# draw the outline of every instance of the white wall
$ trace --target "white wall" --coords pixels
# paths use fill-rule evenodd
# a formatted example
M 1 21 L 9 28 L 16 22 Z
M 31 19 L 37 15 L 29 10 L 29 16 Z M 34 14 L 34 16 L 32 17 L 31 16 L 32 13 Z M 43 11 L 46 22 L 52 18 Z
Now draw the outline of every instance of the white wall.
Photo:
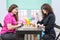
M 0 24 L 1 22 L 3 25 L 3 21 L 5 14 L 6 16 L 6 0 L 0 0 Z
M 59 6 L 60 0 L 52 0 L 52 5 L 54 12 L 56 16 L 56 22 L 59 26 L 60 24 L 60 4 Z M 3 21 L 5 14 L 6 16 L 7 11 L 6 13 L 6 0 L 0 0 L 0 23 L 4 24 L 3 23 Z M 20 14 L 19 13 L 19 15 L 20 15 Z
M 56 16 L 56 22 L 59 26 L 60 24 L 60 0 L 52 0 L 52 5 L 54 12 Z
M 60 0 L 52 0 L 52 5 L 56 18 L 56 24 L 60 25 Z M 59 33 L 60 31 L 60 29 L 55 28 L 56 33 L 56 37 Z
M 0 24 L 1 22 L 3 25 L 3 21 L 5 16 L 7 12 L 6 7 L 6 0 L 2 1 L 4 0 L 0 0 Z M 39 13 L 40 10 L 19 10 L 19 20 L 21 16 L 22 17 L 26 16 L 27 17 L 31 15 L 37 13 L 35 12 Z M 31 13 L 31 14 L 30 15 L 30 13 Z

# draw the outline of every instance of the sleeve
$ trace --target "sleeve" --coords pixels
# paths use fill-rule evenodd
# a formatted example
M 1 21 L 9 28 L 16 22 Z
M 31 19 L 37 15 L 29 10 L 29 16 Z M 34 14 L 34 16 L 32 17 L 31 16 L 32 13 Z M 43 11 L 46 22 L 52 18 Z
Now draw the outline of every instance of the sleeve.
M 37 21 L 37 24 L 43 24 L 43 20 L 39 21 Z
M 11 17 L 7 16 L 9 17 L 5 17 L 4 22 L 7 24 L 5 25 L 9 24 L 12 24 L 12 20 Z
M 60 29 L 60 26 L 55 23 L 54 26 L 55 27 L 59 29 Z
M 55 16 L 50 16 L 49 20 L 45 28 L 46 29 L 50 30 L 50 29 L 54 27 L 55 21 Z
M 49 15 L 48 17 L 44 19 L 43 24 L 45 26 L 46 26 L 49 20 Z

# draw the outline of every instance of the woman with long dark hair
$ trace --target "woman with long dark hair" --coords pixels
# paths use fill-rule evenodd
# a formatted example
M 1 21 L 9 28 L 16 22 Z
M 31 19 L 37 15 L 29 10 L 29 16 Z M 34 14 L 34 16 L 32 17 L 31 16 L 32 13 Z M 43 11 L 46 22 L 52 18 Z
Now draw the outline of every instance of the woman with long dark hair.
M 16 33 L 15 29 L 19 27 L 20 26 L 22 25 L 18 23 L 18 6 L 16 4 L 12 4 L 9 8 L 8 10 L 8 14 L 5 16 L 4 20 L 4 24 L 1 31 L 1 36 L 2 40 L 15 40 L 16 38 Z M 20 37 L 23 38 L 19 40 L 21 40 L 24 38 Z
M 55 32 L 54 28 L 55 20 L 55 16 L 53 11 L 50 5 L 48 4 L 43 4 L 41 8 L 42 16 L 42 20 L 37 22 L 38 25 L 39 23 L 39 26 L 45 28 L 45 35 L 43 36 L 43 40 L 55 40 L 56 35 Z

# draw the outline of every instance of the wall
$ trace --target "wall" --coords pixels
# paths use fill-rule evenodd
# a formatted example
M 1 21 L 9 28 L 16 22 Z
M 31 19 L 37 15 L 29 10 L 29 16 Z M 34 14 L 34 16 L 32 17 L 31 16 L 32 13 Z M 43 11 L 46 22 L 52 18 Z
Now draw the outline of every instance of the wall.
M 60 0 L 52 0 L 52 5 L 54 12 L 56 16 L 56 24 L 60 25 Z
M 3 25 L 3 21 L 5 14 L 6 16 L 6 0 L 0 0 L 0 24 L 1 22 Z
M 52 0 L 52 6 L 55 14 L 56 16 L 56 22 L 57 24 L 60 25 L 60 18 L 59 17 L 60 17 L 60 5 L 59 4 L 60 3 L 60 0 Z M 6 15 L 7 11 L 6 11 L 6 0 L 3 1 L 3 0 L 0 0 L 0 21 L 3 24 L 3 20 L 5 15 Z M 22 10 L 21 13 L 24 11 Z M 33 13 L 33 10 L 32 10 L 32 13 Z M 19 13 L 20 13 L 20 10 Z M 26 12 L 25 12 L 26 13 Z M 35 12 L 36 13 L 36 12 Z M 20 15 L 20 14 L 19 14 Z M 21 15 L 22 15 L 22 14 Z

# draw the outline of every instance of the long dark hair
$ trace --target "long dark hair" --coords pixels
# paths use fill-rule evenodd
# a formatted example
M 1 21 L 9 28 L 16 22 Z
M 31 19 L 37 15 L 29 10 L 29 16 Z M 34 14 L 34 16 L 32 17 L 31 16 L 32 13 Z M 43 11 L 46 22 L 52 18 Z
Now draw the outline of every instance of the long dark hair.
M 12 10 L 18 7 L 16 4 L 13 4 L 9 7 L 8 12 L 12 12 Z M 18 20 L 18 11 L 14 16 L 16 20 L 17 22 Z
M 41 8 L 42 15 L 43 19 L 46 17 L 46 13 L 45 15 L 43 11 L 42 12 L 43 9 L 47 11 L 49 13 L 53 13 L 54 15 L 52 8 L 49 4 L 46 3 L 42 5 Z

